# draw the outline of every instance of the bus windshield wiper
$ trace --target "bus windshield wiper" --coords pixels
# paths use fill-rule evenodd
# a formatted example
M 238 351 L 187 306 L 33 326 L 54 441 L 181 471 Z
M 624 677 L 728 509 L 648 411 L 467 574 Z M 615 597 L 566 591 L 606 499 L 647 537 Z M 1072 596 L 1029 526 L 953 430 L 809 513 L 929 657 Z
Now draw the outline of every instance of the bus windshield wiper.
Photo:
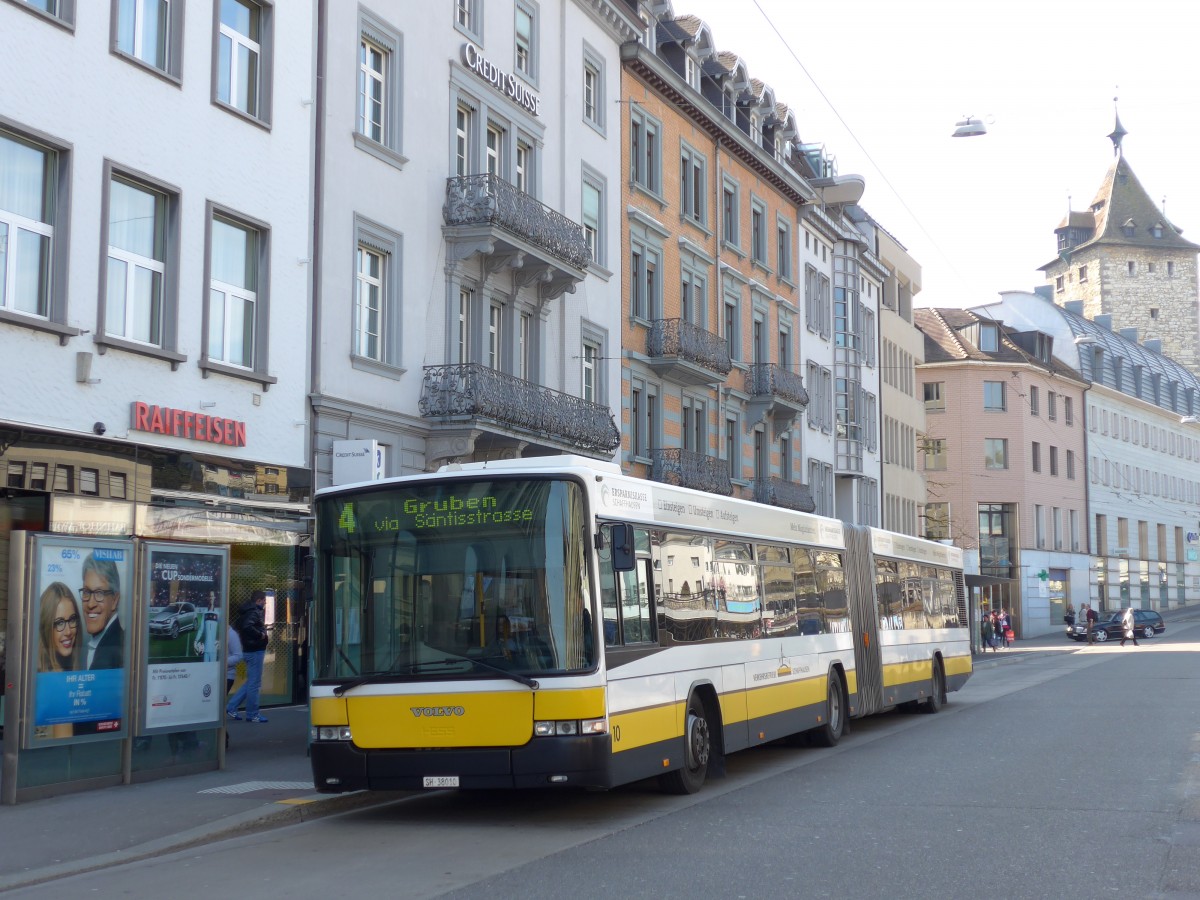
M 540 687 L 536 680 L 518 673 L 512 672 L 491 664 L 481 659 L 470 657 L 447 657 L 441 659 L 419 662 L 412 665 L 410 670 L 414 671 L 426 665 L 436 665 L 464 663 L 493 672 L 536 690 Z

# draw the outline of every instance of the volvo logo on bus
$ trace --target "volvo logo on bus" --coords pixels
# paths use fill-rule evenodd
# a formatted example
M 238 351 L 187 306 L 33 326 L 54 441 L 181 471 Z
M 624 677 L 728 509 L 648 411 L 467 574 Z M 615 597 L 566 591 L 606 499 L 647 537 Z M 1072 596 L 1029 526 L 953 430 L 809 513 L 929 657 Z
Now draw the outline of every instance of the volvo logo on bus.
M 434 717 L 461 716 L 465 715 L 465 709 L 460 706 L 446 706 L 442 707 L 409 707 L 414 716 L 418 718 L 425 717 Z

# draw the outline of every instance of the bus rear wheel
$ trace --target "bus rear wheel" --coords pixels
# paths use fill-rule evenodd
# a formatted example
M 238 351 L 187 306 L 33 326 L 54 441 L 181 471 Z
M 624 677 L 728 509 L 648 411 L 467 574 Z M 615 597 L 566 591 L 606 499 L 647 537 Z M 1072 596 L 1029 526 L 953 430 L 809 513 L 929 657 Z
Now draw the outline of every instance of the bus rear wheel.
M 689 699 L 685 720 L 684 751 L 683 766 L 659 776 L 660 787 L 668 794 L 693 794 L 700 790 L 706 780 L 709 763 L 713 751 L 711 730 L 704 701 L 694 693 Z
M 940 660 L 934 660 L 933 667 L 933 675 L 930 695 L 926 700 L 922 708 L 924 712 L 931 714 L 939 713 L 946 702 L 946 688 L 945 677 Z
M 817 746 L 828 747 L 835 747 L 845 732 L 845 694 L 841 677 L 835 673 L 830 676 L 827 693 L 825 723 L 810 732 L 812 743 Z

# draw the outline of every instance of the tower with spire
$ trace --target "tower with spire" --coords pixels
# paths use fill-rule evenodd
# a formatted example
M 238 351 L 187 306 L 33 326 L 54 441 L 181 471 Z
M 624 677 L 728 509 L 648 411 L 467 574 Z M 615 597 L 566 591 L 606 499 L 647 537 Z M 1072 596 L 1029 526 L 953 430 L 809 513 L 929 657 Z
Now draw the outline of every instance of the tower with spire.
M 1197 279 L 1197 257 L 1200 247 L 1184 238 L 1181 229 L 1168 220 L 1164 209 L 1156 205 L 1142 186 L 1123 153 L 1122 143 L 1127 133 L 1116 114 L 1114 130 L 1108 136 L 1113 145 L 1114 158 L 1091 204 L 1085 211 L 1070 210 L 1055 230 L 1058 257 L 1042 266 L 1056 304 L 1078 301 L 1072 306 L 1089 319 L 1109 315 L 1111 327 L 1141 342 L 1157 341 L 1161 352 L 1200 375 L 1200 297 Z

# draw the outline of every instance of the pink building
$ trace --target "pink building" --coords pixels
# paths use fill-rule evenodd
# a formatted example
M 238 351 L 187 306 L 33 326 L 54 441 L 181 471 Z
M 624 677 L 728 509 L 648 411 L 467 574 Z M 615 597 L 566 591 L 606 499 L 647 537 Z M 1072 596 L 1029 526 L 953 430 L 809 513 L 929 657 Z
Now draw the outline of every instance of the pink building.
M 925 335 L 925 363 L 918 367 L 918 382 L 926 404 L 926 432 L 919 442 L 927 488 L 924 536 L 951 542 L 965 550 L 968 572 L 974 567 L 976 614 L 983 606 L 1008 606 L 1020 635 L 1031 636 L 1061 629 L 1068 602 L 1077 606 L 1088 597 L 1087 477 L 1083 415 L 1084 380 L 1054 356 L 1052 336 L 1038 331 L 1019 331 L 965 309 L 915 309 L 913 322 Z

